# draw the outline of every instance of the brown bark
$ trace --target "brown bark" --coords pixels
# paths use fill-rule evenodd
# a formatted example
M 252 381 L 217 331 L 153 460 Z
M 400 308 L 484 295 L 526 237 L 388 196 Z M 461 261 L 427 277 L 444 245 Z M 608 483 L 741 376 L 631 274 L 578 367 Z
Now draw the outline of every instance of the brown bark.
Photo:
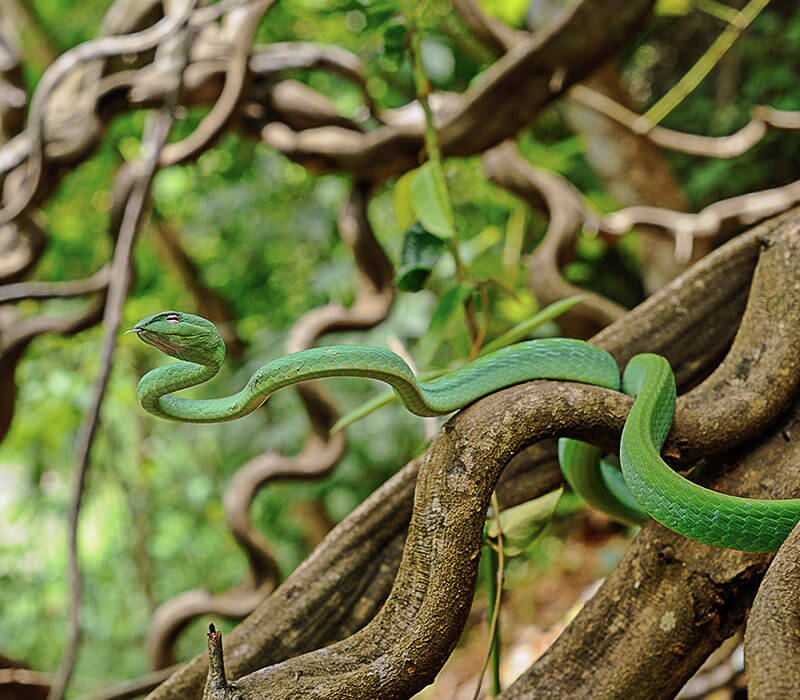
M 687 203 L 679 185 L 659 149 L 642 135 L 635 133 L 613 120 L 573 100 L 567 99 L 564 104 L 564 114 L 570 127 L 582 136 L 586 147 L 586 158 L 602 179 L 609 192 L 624 206 L 644 204 L 658 206 L 678 211 L 686 211 Z M 710 241 L 702 241 L 693 247 L 691 259 L 678 261 L 675 255 L 675 245 L 657 232 L 644 227 L 638 252 L 642 263 L 642 276 L 646 291 L 650 293 L 662 287 L 710 250 Z M 620 68 L 617 60 L 613 57 L 584 80 L 585 85 L 620 104 L 629 105 L 632 101 L 620 78 Z M 528 11 L 528 27 L 534 30 L 540 27 L 545 18 L 558 11 L 558 6 L 550 0 L 533 0 Z
M 25 664 L 0 654 L 0 696 L 7 700 L 44 700 L 47 696 L 51 679 L 48 675 L 33 671 Z
M 722 550 L 685 539 L 650 520 L 601 588 L 545 655 L 501 696 L 504 700 L 538 697 L 611 698 L 672 698 L 696 671 L 708 655 L 741 626 L 771 555 Z M 800 496 L 800 441 L 787 441 L 783 434 L 800 419 L 800 404 L 795 403 L 789 413 L 757 444 L 710 461 L 707 470 L 726 472 L 700 482 L 722 492 L 761 498 L 783 498 Z M 766 685 L 771 691 L 758 697 L 797 697 L 778 693 L 780 685 Z
M 508 500 L 534 495 L 558 480 L 550 453 L 536 447 L 519 456 L 524 447 L 541 437 L 564 433 L 613 449 L 631 401 L 623 396 L 589 387 L 543 382 L 508 389 L 473 405 L 447 424 L 432 446 L 342 524 L 304 565 L 231 636 L 227 660 L 235 675 L 254 671 L 240 681 L 241 697 L 406 697 L 430 681 L 455 644 L 471 600 L 485 508 L 497 478 L 511 459 L 517 472 L 506 480 Z M 797 382 L 798 301 L 790 264 L 798 252 L 796 211 L 745 236 L 594 338 L 623 361 L 639 350 L 661 351 L 673 361 L 683 387 L 701 380 L 728 346 L 739 318 L 756 257 L 763 250 L 741 333 L 724 363 L 699 388 L 682 399 L 666 454 L 681 465 L 759 436 L 791 401 Z M 764 566 L 758 555 L 722 555 L 715 561 L 695 546 L 648 525 L 598 597 L 608 603 L 597 613 L 583 613 L 540 665 L 569 669 L 561 678 L 543 680 L 536 666 L 510 693 L 528 693 L 541 686 L 568 695 L 602 691 L 634 693 L 666 663 L 674 664 L 676 684 L 741 617 Z M 439 114 L 442 143 L 447 154 L 476 153 L 524 127 L 537 111 L 616 49 L 645 14 L 651 2 L 618 3 L 583 0 L 568 8 L 542 33 L 521 39 L 448 114 Z M 412 167 L 422 144 L 421 128 L 388 126 L 363 134 L 306 90 L 286 81 L 266 89 L 269 99 L 248 92 L 248 42 L 238 41 L 196 85 L 196 100 L 221 95 L 202 127 L 186 141 L 172 145 L 160 162 L 181 161 L 198 154 L 226 129 L 246 101 L 253 121 L 276 112 L 298 129 L 319 122 L 333 126 L 296 134 L 277 126 L 268 133 L 296 157 L 324 168 L 352 168 L 377 178 Z M 116 109 L 129 109 L 129 99 L 162 100 L 158 65 L 153 76 L 135 84 L 113 75 L 99 87 L 104 100 L 91 105 L 79 138 L 32 146 L 23 138 L 4 155 L 3 174 L 24 149 L 45 157 L 48 179 L 36 177 L 35 196 L 42 198 L 61 174 L 66 157 L 81 157 L 96 144 L 103 124 Z M 789 475 L 780 462 L 794 453 L 772 448 L 773 464 L 763 457 L 776 438 L 773 430 L 762 444 L 728 454 L 723 463 L 737 468 L 717 481 L 735 492 L 777 494 L 790 490 Z M 308 346 L 324 328 L 353 326 L 353 311 L 367 311 L 372 324 L 392 301 L 386 265 L 379 264 L 362 280 L 373 295 L 368 309 L 327 307 L 309 314 L 290 339 L 291 350 Z M 323 448 L 324 469 L 340 453 L 344 441 L 327 435 L 336 410 L 312 385 L 300 388 L 315 423 L 310 445 Z M 666 650 L 655 649 L 630 671 L 608 662 L 615 652 L 630 658 L 657 634 L 651 608 L 666 602 L 693 624 L 689 633 L 667 615 L 658 619 L 658 629 L 671 635 Z M 204 665 L 197 659 L 156 692 L 153 697 L 196 697 Z M 609 634 L 598 641 L 598 620 L 638 620 L 649 635 Z M 593 633 L 598 670 L 579 674 L 581 647 Z M 271 478 L 285 466 L 271 454 L 258 467 Z M 643 591 L 615 610 L 633 575 Z M 294 659 L 290 657 L 337 639 L 338 644 Z M 416 503 L 408 534 L 412 489 L 418 476 Z M 320 472 L 320 462 L 309 460 L 299 471 Z M 787 293 L 770 279 L 782 280 Z M 536 479 L 526 479 L 536 464 Z
M 502 468 L 521 447 L 546 435 L 567 434 L 609 447 L 609 436 L 618 436 L 628 405 L 618 394 L 547 382 L 498 392 L 463 411 L 445 426 L 420 462 L 413 514 L 397 579 L 384 606 L 364 629 L 340 642 L 240 678 L 236 683 L 243 698 L 304 696 L 322 698 L 405 698 L 430 682 L 455 645 L 470 605 L 477 568 L 485 509 Z M 653 568 L 647 555 L 656 550 L 651 540 L 662 528 L 648 525 L 627 557 L 598 596 L 597 610 L 619 612 L 621 620 L 642 620 L 642 631 L 658 602 L 647 589 L 620 606 L 621 591 L 650 574 L 665 585 L 676 605 L 668 610 L 681 620 L 677 601 L 707 598 L 694 619 L 708 624 L 694 626 L 688 635 L 666 613 L 659 624 L 666 633 L 678 629 L 664 648 L 645 635 L 627 634 L 624 624 L 601 642 L 591 630 L 607 626 L 586 612 L 589 622 L 575 634 L 580 644 L 606 650 L 591 667 L 599 669 L 587 684 L 583 648 L 570 648 L 546 674 L 543 689 L 559 688 L 559 696 L 590 696 L 598 691 L 651 697 L 659 686 L 664 696 L 681 686 L 716 644 L 740 625 L 747 603 L 764 568 L 764 556 L 730 552 L 710 560 L 707 547 L 671 536 L 670 541 L 688 565 L 674 585 Z M 791 262 L 800 250 L 800 236 L 792 225 L 762 240 L 767 247 L 760 257 L 749 304 L 734 346 L 722 366 L 693 394 L 705 395 L 725 386 L 713 408 L 704 403 L 701 415 L 690 412 L 685 401 L 673 431 L 673 441 L 716 452 L 721 444 L 709 436 L 724 432 L 727 447 L 762 429 L 775 418 L 800 381 L 800 360 L 795 349 L 800 331 L 800 293 L 775 295 L 775 279 L 785 283 L 795 277 Z M 752 471 L 730 477 L 722 484 L 745 494 L 779 497 L 792 490 L 790 476 L 778 466 L 769 487 Z M 740 357 L 750 352 L 748 387 L 762 394 L 784 388 L 773 402 L 738 406 L 737 388 L 742 382 Z M 628 640 L 626 648 L 639 649 L 644 635 L 650 654 L 633 655 L 643 661 L 630 671 L 632 653 L 611 654 L 612 640 Z M 772 344 L 762 342 L 771 317 L 762 313 L 768 305 L 786 322 Z M 672 671 L 669 681 L 644 689 L 643 678 L 654 679 L 667 661 Z M 583 671 L 579 680 L 565 673 L 567 659 Z M 691 415 L 689 434 L 681 436 L 684 412 Z M 716 586 L 689 585 L 705 577 Z M 531 697 L 529 683 L 521 695 Z M 561 647 L 570 647 L 568 633 Z M 713 592 L 722 602 L 709 600 Z
M 600 175 L 609 191 L 623 205 L 653 205 L 677 211 L 686 211 L 687 204 L 679 185 L 658 148 L 644 136 L 576 100 L 566 99 L 564 113 L 570 126 L 583 137 L 588 161 Z M 644 226 L 641 231 L 644 240 L 639 250 L 645 287 L 648 292 L 655 291 L 682 272 L 692 262 L 698 260 L 710 250 L 710 241 L 702 240 L 694 245 L 689 259 L 679 261 L 675 254 L 675 245 L 657 231 Z M 475 0 L 459 0 L 453 6 L 470 29 L 485 45 L 497 54 L 504 54 L 524 41 L 525 33 L 513 30 L 495 18 L 485 14 Z M 620 68 L 617 60 L 613 57 L 586 78 L 583 84 L 620 105 L 627 105 L 632 101 L 619 77 Z M 563 11 L 561 4 L 548 0 L 533 0 L 529 5 L 527 24 L 532 31 L 542 30 Z M 556 288 L 565 286 L 546 271 L 534 290 L 539 294 L 548 286 Z M 565 247 L 576 235 L 577 231 L 561 244 Z M 601 308 L 598 321 L 606 317 Z
M 749 696 L 754 700 L 787 700 L 800 697 L 800 600 L 800 525 L 798 525 L 784 543 L 772 562 L 758 590 L 747 623 L 745 638 L 745 660 Z M 789 420 L 785 421 L 780 435 L 781 441 L 775 441 L 780 458 L 790 445 L 797 451 L 798 437 L 798 418 L 796 410 Z
M 512 136 L 531 122 L 537 113 L 571 85 L 585 77 L 604 59 L 616 52 L 646 17 L 652 5 L 651 0 L 629 2 L 582 0 L 565 10 L 542 31 L 521 41 L 487 70 L 478 84 L 467 92 L 450 114 L 445 115 L 438 127 L 440 143 L 444 156 L 464 156 L 476 154 Z M 373 132 L 363 134 L 336 127 L 328 127 L 295 132 L 281 124 L 270 124 L 262 133 L 267 143 L 309 167 L 321 170 L 343 170 L 378 179 L 403 172 L 417 165 L 419 154 L 424 145 L 422 124 L 404 128 L 386 125 Z

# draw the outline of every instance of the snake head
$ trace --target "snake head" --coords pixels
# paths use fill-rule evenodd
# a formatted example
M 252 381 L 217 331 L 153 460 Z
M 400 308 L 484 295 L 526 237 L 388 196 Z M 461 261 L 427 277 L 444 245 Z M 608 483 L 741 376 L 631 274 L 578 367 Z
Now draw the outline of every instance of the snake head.
M 216 327 L 209 321 L 196 315 L 174 311 L 165 311 L 138 321 L 130 332 L 135 333 L 142 341 L 155 347 L 168 355 L 183 360 L 200 364 L 220 366 L 225 356 L 225 345 Z

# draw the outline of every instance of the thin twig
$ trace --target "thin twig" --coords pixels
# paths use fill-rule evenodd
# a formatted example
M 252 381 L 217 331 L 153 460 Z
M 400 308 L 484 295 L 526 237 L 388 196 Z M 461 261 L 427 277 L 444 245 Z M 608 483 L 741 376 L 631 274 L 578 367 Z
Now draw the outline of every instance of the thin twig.
M 44 133 L 45 107 L 52 94 L 69 72 L 77 66 L 93 60 L 119 55 L 136 53 L 154 47 L 180 29 L 187 20 L 194 5 L 194 0 L 186 0 L 181 6 L 176 6 L 175 12 L 147 29 L 127 35 L 110 37 L 102 37 L 77 46 L 61 55 L 47 70 L 40 80 L 32 98 L 28 118 L 27 136 L 32 144 L 23 180 L 13 199 L 0 208 L 0 224 L 8 223 L 25 210 L 35 194 L 41 178 L 44 155 Z
M 108 267 L 104 267 L 87 279 L 58 282 L 21 282 L 0 286 L 0 303 L 7 303 L 19 301 L 25 299 L 36 299 L 40 300 L 56 298 L 70 298 L 95 293 L 103 290 L 108 286 L 109 272 Z
M 225 670 L 223 645 L 221 633 L 217 631 L 213 623 L 209 625 L 208 642 L 208 650 L 209 666 L 207 679 L 203 695 L 203 700 L 232 700 L 236 697 L 233 691 L 235 687 L 228 682 Z
M 473 700 L 477 700 L 480 694 L 483 678 L 490 659 L 493 659 L 493 694 L 497 694 L 499 690 L 499 612 L 502 600 L 502 595 L 504 583 L 504 554 L 502 525 L 500 519 L 500 507 L 496 492 L 493 492 L 491 499 L 495 522 L 497 523 L 497 533 L 496 542 L 488 545 L 497 555 L 497 565 L 495 573 L 495 585 L 494 596 L 490 601 L 490 622 L 489 633 L 490 645 L 481 667 Z
M 487 283 L 481 281 L 478 285 L 481 301 L 481 307 L 482 315 L 481 324 L 472 346 L 468 361 L 470 362 L 476 358 L 480 353 L 481 349 L 489 328 L 490 315 L 489 314 L 489 301 Z
M 78 464 L 69 514 L 69 558 L 70 626 L 66 649 L 63 654 L 60 666 L 47 700 L 61 700 L 68 685 L 73 670 L 81 635 L 80 625 L 82 580 L 78 558 L 78 526 L 84 488 L 90 462 L 89 457 L 99 421 L 100 410 L 110 374 L 119 326 L 131 274 L 131 258 L 137 232 L 141 223 L 152 179 L 155 173 L 160 151 L 166 141 L 173 119 L 171 104 L 162 108 L 147 126 L 143 142 L 145 158 L 127 199 L 112 262 L 108 295 L 103 317 L 104 339 L 100 373 L 96 382 L 92 402 L 81 427 L 78 442 Z

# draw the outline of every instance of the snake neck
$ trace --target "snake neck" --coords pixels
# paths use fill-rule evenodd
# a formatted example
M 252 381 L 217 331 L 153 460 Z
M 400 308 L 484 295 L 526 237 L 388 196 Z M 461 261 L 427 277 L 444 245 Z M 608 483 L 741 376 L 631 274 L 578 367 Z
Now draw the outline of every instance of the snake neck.
M 154 369 L 143 376 L 138 385 L 137 392 L 140 403 L 144 409 L 156 415 L 169 418 L 159 406 L 159 399 L 165 395 L 204 383 L 216 375 L 220 368 L 220 363 L 212 361 L 207 364 L 181 361 L 167 366 Z

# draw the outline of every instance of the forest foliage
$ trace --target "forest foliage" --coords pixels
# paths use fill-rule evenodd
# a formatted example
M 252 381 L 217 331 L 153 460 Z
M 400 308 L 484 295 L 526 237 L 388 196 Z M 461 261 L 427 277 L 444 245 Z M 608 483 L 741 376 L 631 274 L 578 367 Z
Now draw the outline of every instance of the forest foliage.
M 224 525 L 221 497 L 231 475 L 245 460 L 268 449 L 299 450 L 307 430 L 305 415 L 292 391 L 279 393 L 259 412 L 239 422 L 202 426 L 169 424 L 142 413 L 134 392 L 139 376 L 165 359 L 130 336 L 120 342 L 96 443 L 80 533 L 87 635 L 76 672 L 76 690 L 91 690 L 100 682 L 135 676 L 147 670 L 143 642 L 154 606 L 189 588 L 227 589 L 241 579 L 247 563 Z M 348 305 L 356 292 L 351 255 L 337 235 L 337 211 L 349 191 L 346 176 L 313 174 L 263 145 L 231 133 L 194 163 L 164 169 L 154 179 L 152 218 L 136 249 L 136 284 L 125 306 L 123 327 L 161 309 L 193 310 L 193 298 L 159 249 L 156 228 L 178 230 L 206 285 L 224 297 L 247 351 L 229 359 L 219 378 L 198 391 L 199 396 L 217 396 L 243 384 L 255 368 L 284 352 L 287 330 L 305 311 L 333 299 Z M 0 448 L 0 605 L 4 611 L 0 651 L 48 670 L 58 665 L 67 606 L 65 519 L 78 430 L 98 368 L 101 331 L 95 328 L 70 339 L 47 335 L 34 342 L 17 370 L 18 404 L 12 429 Z M 472 294 L 490 341 L 540 308 L 527 289 L 521 257 L 541 239 L 547 221 L 520 201 L 487 181 L 479 158 L 447 159 L 445 173 L 454 211 L 457 246 L 467 274 L 461 279 L 448 251 L 436 256 L 429 279 L 401 290 L 390 318 L 371 332 L 328 335 L 323 341 L 387 345 L 392 337 L 399 339 L 423 371 L 466 360 L 471 351 L 461 301 Z M 330 524 L 340 520 L 425 444 L 424 423 L 395 406 L 376 412 L 350 429 L 347 454 L 330 476 L 318 482 L 272 484 L 254 501 L 253 518 L 274 546 L 284 576 L 303 560 Z M 799 64 L 800 12 L 791 1 L 772 2 L 705 81 L 664 121 L 665 126 L 713 135 L 730 133 L 746 123 L 753 104 L 800 110 Z M 258 42 L 305 40 L 336 44 L 360 54 L 368 68 L 367 88 L 379 106 L 398 107 L 414 99 L 416 91 L 399 4 L 390 0 L 285 0 L 269 11 L 258 32 Z M 51 239 L 36 278 L 58 280 L 89 276 L 107 262 L 111 249 L 107 234 L 113 172 L 139 155 L 144 113 L 117 117 L 96 153 L 66 177 L 44 207 Z M 669 89 L 720 32 L 720 22 L 687 1 L 661 0 L 659 10 L 622 57 L 624 81 L 643 110 Z M 693 210 L 727 197 L 796 180 L 800 138 L 773 131 L 755 148 L 733 160 L 708 160 L 673 154 L 668 156 Z M 565 123 L 562 104 L 555 103 L 519 136 L 520 150 L 529 161 L 567 176 L 599 212 L 619 208 L 585 158 L 585 144 Z M 445 0 L 430 0 L 423 25 L 422 56 L 427 74 L 439 90 L 464 91 L 493 59 L 458 22 Z M 642 298 L 634 233 L 613 250 L 597 238 L 583 235 L 564 276 L 630 307 Z M 25 41 L 44 43 L 56 54 L 96 35 L 108 0 L 36 0 L 31 3 L 41 23 Z M 377 236 L 398 268 L 402 268 L 405 227 L 394 180 L 372 198 L 369 214 Z M 292 76 L 329 96 L 343 115 L 357 116 L 362 97 L 352 84 L 322 71 L 298 72 Z M 377 393 L 374 385 L 356 380 L 329 383 L 344 408 L 354 408 Z M 484 0 L 484 9 L 522 27 L 527 3 L 519 0 Z M 182 638 L 179 655 L 195 654 L 202 645 L 201 620 Z M 40 54 L 31 51 L 25 62 L 26 83 L 31 90 L 44 69 Z M 189 133 L 207 110 L 195 107 L 171 137 Z M 552 554 L 552 542 L 527 554 L 538 571 Z M 46 302 L 55 313 L 79 307 L 83 301 Z M 32 315 L 42 304 L 28 300 L 19 309 Z M 551 323 L 539 332 L 558 333 Z

